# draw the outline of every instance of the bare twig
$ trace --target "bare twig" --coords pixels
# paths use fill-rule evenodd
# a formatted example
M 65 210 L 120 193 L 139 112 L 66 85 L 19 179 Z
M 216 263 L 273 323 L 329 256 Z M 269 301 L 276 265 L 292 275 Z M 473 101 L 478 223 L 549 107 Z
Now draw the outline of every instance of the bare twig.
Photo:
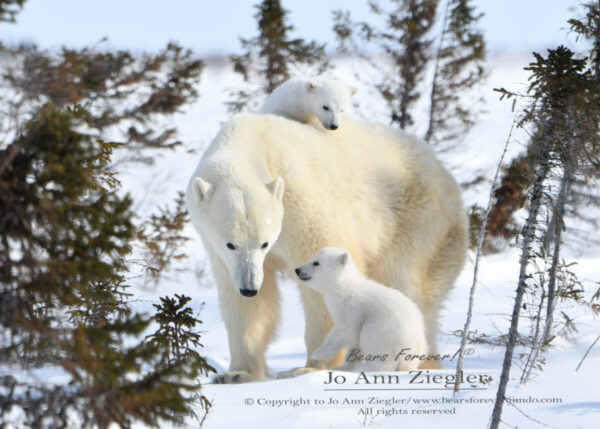
M 564 164 L 564 168 L 557 200 L 557 206 L 551 222 L 549 228 L 555 227 L 552 235 L 554 243 L 551 266 L 549 271 L 548 288 L 548 294 L 545 323 L 543 333 L 538 339 L 536 334 L 532 348 L 533 355 L 529 363 L 529 369 L 522 374 L 521 383 L 526 383 L 530 376 L 531 369 L 537 360 L 540 351 L 543 345 L 549 341 L 553 322 L 553 317 L 556 301 L 556 276 L 558 267 L 562 237 L 562 232 L 564 228 L 564 218 L 567 190 L 569 185 L 571 174 L 570 164 L 567 160 Z
M 522 372 L 520 383 L 523 384 L 527 382 L 530 376 L 538 356 L 540 348 L 544 342 L 543 337 L 540 341 L 541 314 L 546 298 L 546 294 L 544 289 L 542 287 L 542 295 L 537 309 L 537 313 L 535 317 L 535 327 L 529 353 Z
M 518 411 L 518 412 L 531 421 L 532 421 L 540 425 L 547 427 L 553 427 L 533 418 L 527 414 L 518 407 L 513 403 L 512 402 L 508 402 L 509 406 L 510 405 Z
M 556 300 L 555 296 L 556 292 L 556 276 L 559 260 L 562 237 L 562 232 L 564 228 L 564 218 L 567 195 L 567 191 L 569 187 L 571 176 L 570 162 L 568 160 L 564 162 L 563 175 L 561 179 L 556 211 L 553 217 L 556 220 L 553 222 L 555 227 L 554 236 L 554 248 L 549 276 L 547 310 L 546 319 L 546 323 L 542 340 L 546 343 L 550 338 L 553 316 Z
M 437 107 L 436 102 L 436 98 L 438 90 L 438 78 L 440 65 L 440 61 L 444 44 L 444 40 L 447 30 L 446 30 L 450 1 L 447 1 L 444 10 L 440 40 L 437 53 L 435 57 L 434 72 L 431 89 L 430 98 L 429 123 L 427 131 L 424 138 L 429 143 L 434 133 L 434 120 L 435 112 Z
M 541 149 L 540 163 L 530 201 L 529 214 L 524 227 L 522 244 L 521 249 L 521 256 L 519 278 L 517 286 L 509 332 L 499 385 L 491 420 L 490 429 L 497 429 L 499 425 L 514 352 L 515 347 L 518 334 L 518 327 L 520 311 L 528 277 L 527 269 L 531 255 L 531 246 L 535 236 L 535 231 L 538 214 L 542 202 L 543 186 L 549 170 L 549 159 L 550 155 L 547 146 Z
M 516 120 L 514 120 L 504 146 L 504 148 L 497 166 L 491 189 L 485 214 L 479 234 L 474 265 L 473 279 L 469 299 L 467 318 L 463 329 L 463 333 L 461 342 L 456 370 L 456 383 L 454 389 L 454 394 L 458 393 L 460 389 L 460 373 L 462 369 L 464 354 L 472 318 L 475 292 L 477 283 L 479 262 L 480 256 L 489 216 L 491 209 L 495 191 L 498 187 L 498 179 L 506 152 L 511 139 Z
M 590 346 L 586 351 L 584 355 L 575 370 L 576 371 L 578 371 L 581 366 L 583 362 L 587 357 L 589 353 L 595 345 L 600 339 L 600 335 L 599 335 Z

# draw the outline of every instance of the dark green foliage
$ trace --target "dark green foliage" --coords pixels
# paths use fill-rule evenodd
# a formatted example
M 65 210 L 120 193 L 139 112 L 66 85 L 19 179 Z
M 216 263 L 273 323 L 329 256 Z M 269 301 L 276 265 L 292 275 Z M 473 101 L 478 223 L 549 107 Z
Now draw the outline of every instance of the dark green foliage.
M 539 282 L 543 288 L 547 281 L 551 286 L 548 295 L 549 300 L 555 299 L 554 284 L 563 285 L 556 291 L 560 295 L 562 290 L 573 290 L 571 286 L 575 284 L 573 275 L 560 276 L 561 266 L 568 267 L 557 257 L 562 243 L 562 233 L 565 229 L 564 218 L 568 215 L 577 217 L 582 203 L 599 205 L 599 198 L 594 189 L 598 179 L 598 149 L 600 145 L 600 89 L 585 59 L 577 59 L 569 49 L 561 46 L 548 52 L 547 58 L 534 52 L 535 61 L 525 69 L 531 72 L 531 83 L 527 94 L 531 101 L 522 116 L 520 126 L 530 126 L 531 138 L 525 154 L 516 158 L 506 171 L 503 186 L 496 194 L 497 200 L 496 215 L 505 215 L 505 221 L 515 208 L 531 205 L 531 186 L 537 180 L 540 168 L 546 162 L 546 174 L 543 178 L 544 190 L 539 196 L 541 203 L 539 225 L 534 236 L 537 249 L 533 254 L 537 260 L 552 260 L 547 270 L 542 270 L 547 280 Z M 503 96 L 510 97 L 522 95 L 500 90 Z M 496 225 L 511 225 L 507 222 L 498 221 Z M 491 234 L 499 231 L 489 228 Z
M 392 123 L 397 123 L 403 130 L 414 121 L 409 109 L 420 96 L 417 87 L 428 60 L 427 51 L 433 40 L 428 34 L 435 21 L 437 6 L 437 0 L 404 0 L 404 5 L 406 9 L 400 8 L 398 1 L 395 10 L 391 12 L 387 21 L 389 25 L 387 31 L 380 35 L 386 52 L 393 52 L 392 56 L 399 71 L 400 84 L 395 87 L 385 82 L 379 84 L 378 89 L 390 106 Z M 396 40 L 400 43 L 397 47 L 391 43 Z M 378 7 L 373 7 L 373 11 L 378 11 Z
M 484 77 L 485 42 L 482 31 L 476 27 L 482 14 L 477 14 L 470 0 L 447 0 L 442 15 L 439 0 L 369 0 L 370 10 L 383 28 L 365 21 L 353 22 L 348 12 L 334 11 L 334 30 L 343 51 L 352 50 L 359 54 L 376 48 L 378 56 L 368 59 L 377 71 L 387 68 L 380 65 L 382 56 L 390 66 L 389 71 L 383 71 L 375 86 L 388 105 L 392 124 L 396 124 L 402 129 L 409 129 L 415 122 L 415 109 L 418 101 L 427 95 L 429 104 L 428 127 L 423 137 L 440 150 L 447 149 L 457 144 L 473 125 L 476 114 L 476 103 L 470 101 L 468 108 L 464 106 L 464 98 Z M 433 68 L 433 78 L 430 85 L 423 82 L 429 68 Z M 440 33 L 436 36 L 433 31 L 441 15 L 442 24 Z M 361 47 L 359 41 L 365 43 L 365 48 Z M 438 49 L 433 50 L 436 40 Z
M 485 73 L 483 63 L 485 59 L 485 42 L 482 30 L 475 26 L 483 15 L 476 12 L 471 0 L 448 0 L 438 52 L 435 59 L 435 67 L 430 100 L 429 124 L 425 137 L 426 141 L 437 146 L 441 149 L 447 149 L 449 144 L 456 144 L 470 129 L 473 125 L 476 114 L 472 111 L 474 103 L 465 108 L 460 101 L 461 96 L 470 91 L 483 80 Z
M 0 300 L 1 304 L 0 321 L 4 335 L 0 345 L 0 357 L 4 370 L 10 367 L 61 368 L 69 382 L 59 386 L 28 382 L 4 375 L 0 382 L 11 390 L 0 402 L 3 413 L 13 405 L 22 407 L 30 424 L 37 427 L 56 427 L 69 423 L 69 413 L 77 413 L 83 426 L 107 427 L 112 421 L 126 428 L 136 419 L 155 426 L 163 419 L 179 422 L 189 413 L 189 398 L 183 392 L 196 390 L 198 385 L 174 380 L 183 378 L 193 380 L 199 373 L 198 362 L 184 359 L 173 362 L 169 360 L 170 350 L 159 344 L 124 343 L 124 339 L 140 336 L 151 320 L 130 310 L 125 280 L 127 254 L 137 231 L 131 221 L 130 200 L 112 189 L 103 173 L 109 161 L 113 145 L 77 131 L 89 115 L 81 108 L 62 110 L 50 103 L 43 107 L 17 139 L 0 151 Z
M 0 222 L 1 243 L 0 255 L 2 294 L 7 293 L 14 302 L 16 314 L 2 313 L 1 318 L 10 318 L 2 324 L 9 330 L 13 326 L 7 321 L 40 317 L 39 329 L 43 330 L 51 324 L 52 314 L 47 315 L 54 306 L 52 298 L 55 294 L 71 304 L 80 303 L 79 292 L 87 288 L 89 284 L 107 283 L 120 284 L 123 280 L 121 273 L 124 269 L 123 257 L 130 251 L 129 242 L 133 237 L 134 229 L 130 221 L 129 200 L 106 188 L 100 173 L 110 156 L 111 146 L 73 130 L 83 113 L 80 109 L 63 113 L 49 103 L 44 107 L 36 118 L 29 123 L 26 132 L 0 152 L 0 211 L 2 215 Z M 10 352 L 18 354 L 26 350 L 15 349 Z
M 349 42 L 354 43 L 355 28 L 358 28 L 358 36 L 368 43 L 375 43 L 392 62 L 393 68 L 390 76 L 384 76 L 375 86 L 389 106 L 391 122 L 398 124 L 403 130 L 414 123 L 411 108 L 420 96 L 417 86 L 423 78 L 426 66 L 431 57 L 428 50 L 433 42 L 433 38 L 430 32 L 435 22 L 438 0 L 387 0 L 388 10 L 378 0 L 369 0 L 371 12 L 385 21 L 385 27 L 381 30 L 365 22 L 353 23 L 350 19 L 349 14 L 338 11 L 334 13 L 335 23 L 334 30 L 344 49 Z
M 123 147 L 129 150 L 116 162 L 153 159 L 141 151 L 154 148 L 175 147 L 175 129 L 167 127 L 164 119 L 198 96 L 196 89 L 203 63 L 178 45 L 170 44 L 156 55 L 134 56 L 125 51 L 112 52 L 87 49 L 53 52 L 22 48 L 18 50 L 3 49 L 5 67 L 0 78 L 3 89 L 1 133 L 5 141 L 0 142 L 0 324 L 3 334 L 0 340 L 0 415 L 6 416 L 11 409 L 21 410 L 23 417 L 16 424 L 31 427 L 130 427 L 136 420 L 157 428 L 165 422 L 182 423 L 197 410 L 208 410 L 209 402 L 201 395 L 196 378 L 211 368 L 194 351 L 173 360 L 171 345 L 141 340 L 154 318 L 134 312 L 126 279 L 133 260 L 128 259 L 135 239 L 154 243 L 149 247 L 146 264 L 162 271 L 182 255 L 177 246 L 186 240 L 180 233 L 186 220 L 181 194 L 174 212 L 164 209 L 138 229 L 131 208 L 131 199 L 118 189 L 113 151 Z M 10 20 L 24 1 L 0 1 L 0 20 Z M 120 133 L 124 136 L 120 142 L 108 141 Z M 198 345 L 196 336 L 184 343 Z M 1 420 L 0 427 L 12 422 Z
M 140 158 L 139 151 L 146 148 L 171 148 L 181 142 L 174 140 L 175 129 L 160 127 L 160 118 L 176 113 L 180 107 L 198 97 L 195 86 L 198 82 L 204 64 L 190 52 L 172 43 L 156 55 L 145 55 L 140 58 L 134 57 L 127 51 L 104 52 L 88 49 L 75 50 L 64 48 L 58 54 L 33 48 L 13 51 L 13 65 L 3 76 L 7 84 L 22 94 L 14 104 L 15 108 L 32 111 L 48 101 L 60 107 L 77 103 L 85 107 L 88 113 L 88 124 L 103 133 L 117 129 L 123 136 L 122 146 L 134 152 L 133 158 L 150 162 L 151 158 Z
M 256 6 L 257 10 L 256 16 L 259 34 L 251 39 L 240 38 L 241 45 L 245 52 L 231 57 L 235 72 L 241 74 L 246 82 L 258 87 L 258 94 L 269 94 L 290 77 L 290 70 L 301 64 L 315 64 L 321 62 L 324 57 L 324 45 L 319 45 L 315 41 L 307 42 L 300 38 L 292 39 L 290 35 L 294 28 L 287 21 L 287 12 L 282 6 L 280 0 L 264 0 Z M 257 96 L 257 92 L 241 90 L 233 94 L 235 99 L 227 103 L 231 111 L 239 111 L 243 109 L 251 98 Z
M 10 22 L 15 23 L 15 16 L 23 6 L 26 0 L 0 0 L 0 22 Z
M 214 371 L 197 352 L 195 348 L 202 347 L 200 340 L 200 333 L 196 329 L 196 325 L 203 323 L 195 317 L 191 308 L 185 305 L 192 300 L 189 296 L 175 294 L 175 298 L 165 297 L 160 298 L 160 304 L 154 304 L 156 311 L 154 318 L 159 325 L 158 330 L 151 335 L 147 337 L 151 344 L 160 344 L 162 348 L 170 351 L 166 357 L 168 363 L 172 363 L 186 359 L 191 358 L 199 364 L 204 370 L 206 374 L 206 369 Z
M 175 202 L 175 208 L 171 210 L 167 207 L 160 209 L 160 214 L 154 214 L 141 225 L 137 233 L 137 239 L 143 244 L 143 260 L 152 283 L 156 286 L 165 270 L 174 262 L 185 258 L 186 254 L 181 251 L 181 246 L 187 242 L 189 238 L 182 235 L 183 229 L 189 220 L 185 202 L 185 195 L 180 191 Z
M 514 224 L 514 212 L 523 205 L 524 198 L 530 186 L 530 178 L 531 166 L 536 165 L 536 151 L 528 147 L 526 153 L 513 161 L 513 165 L 522 165 L 520 169 L 508 168 L 502 180 L 504 189 L 498 191 L 512 194 L 515 198 L 505 199 L 501 193 L 493 208 L 495 216 L 494 222 L 495 227 L 489 231 L 490 236 L 509 238 Z M 590 72 L 596 81 L 600 80 L 600 2 L 596 1 L 581 2 L 585 14 L 582 18 L 568 20 L 571 30 L 592 44 L 589 54 L 590 62 Z M 593 113 L 591 116 L 580 116 L 574 123 L 587 129 L 585 135 L 590 136 L 594 135 L 595 122 Z M 598 171 L 597 153 L 584 156 L 588 159 L 585 176 L 595 175 L 594 170 Z M 586 145 L 581 147 L 588 151 L 598 151 L 598 139 L 594 138 Z M 586 95 L 578 101 L 590 105 L 590 97 Z M 594 199 L 589 195 L 579 195 L 583 199 Z M 589 79 L 586 85 L 593 85 Z M 505 96 L 510 95 L 508 91 L 504 91 Z M 578 67 L 581 72 L 581 61 Z
M 591 67 L 597 80 L 600 80 L 600 1 L 596 0 L 597 1 L 588 1 L 581 3 L 581 6 L 584 10 L 584 17 L 577 19 L 571 19 L 567 22 L 570 24 L 571 30 L 592 43 L 592 48 L 590 52 Z
M 517 157 L 506 171 L 502 187 L 497 194 L 496 213 L 501 214 L 497 225 L 510 225 L 513 211 L 527 204 L 528 193 L 535 178 L 535 171 L 545 158 L 549 164 L 548 189 L 544 195 L 548 221 L 543 241 L 546 251 L 557 229 L 564 229 L 561 211 L 557 204 L 558 199 L 563 201 L 560 205 L 567 207 L 571 216 L 578 217 L 581 204 L 598 205 L 598 198 L 593 191 L 593 185 L 598 178 L 600 136 L 600 90 L 592 70 L 587 67 L 586 59 L 577 59 L 569 49 L 562 46 L 548 52 L 547 58 L 534 52 L 535 62 L 525 69 L 532 73 L 531 82 L 527 96 L 531 101 L 523 113 L 520 126 L 530 126 L 531 138 L 524 155 Z M 502 96 L 508 98 L 521 95 L 501 89 Z M 503 231 L 491 229 L 491 234 Z
M 477 205 L 474 205 L 469 208 L 469 212 L 468 216 L 469 220 L 469 248 L 473 250 L 477 248 L 478 242 L 479 232 L 483 225 L 483 219 L 485 214 L 485 210 L 481 207 Z
M 555 163 L 562 163 L 566 156 L 576 156 L 580 178 L 572 179 L 584 186 L 598 171 L 598 149 L 600 142 L 597 135 L 598 123 L 598 85 L 592 70 L 586 68 L 586 61 L 582 59 L 575 59 L 572 52 L 566 48 L 561 47 L 549 51 L 548 59 L 534 53 L 536 61 L 525 69 L 533 73 L 532 81 L 527 94 L 534 100 L 521 119 L 521 126 L 535 125 L 536 130 L 524 154 L 514 159 L 502 178 L 502 186 L 495 192 L 496 200 L 491 212 L 488 233 L 490 237 L 503 237 L 507 239 L 513 237 L 516 231 L 514 213 L 525 204 L 528 192 L 533 182 L 534 170 L 540 161 L 542 147 L 546 148 L 549 140 L 552 144 L 550 148 Z M 571 192 L 571 199 L 593 200 L 592 196 L 584 192 Z M 510 98 L 521 95 L 499 88 L 502 97 Z
M 163 357 L 165 366 L 177 365 L 183 362 L 188 362 L 193 370 L 198 374 L 206 375 L 210 372 L 216 372 L 196 350 L 203 346 L 200 342 L 200 333 L 195 327 L 203 323 L 194 316 L 192 308 L 185 306 L 192 299 L 184 295 L 175 294 L 175 298 L 165 297 L 160 298 L 161 304 L 154 304 L 156 311 L 154 318 L 159 326 L 155 332 L 147 337 L 149 344 L 167 352 Z M 204 410 L 208 410 L 211 404 L 205 396 L 198 394 L 193 398 Z
M 522 309 L 527 309 L 522 299 L 527 296 L 529 303 L 535 308 L 531 331 L 531 351 L 521 356 L 525 362 L 521 382 L 527 381 L 535 371 L 540 371 L 545 360 L 543 354 L 546 347 L 554 337 L 554 317 L 557 300 L 570 299 L 575 302 L 580 301 L 580 284 L 572 274 L 560 257 L 564 236 L 566 212 L 577 216 L 580 201 L 578 188 L 586 190 L 586 202 L 598 203 L 600 199 L 597 194 L 598 168 L 598 149 L 600 125 L 600 88 L 591 69 L 587 69 L 586 59 L 577 59 L 569 49 L 561 46 L 548 52 L 547 58 L 534 52 L 535 61 L 526 68 L 531 74 L 527 97 L 531 100 L 523 113 L 519 126 L 528 126 L 531 137 L 527 150 L 532 162 L 533 178 L 530 188 L 524 192 L 528 216 L 520 234 L 521 243 L 520 271 L 503 366 L 490 426 L 494 429 L 499 427 L 504 399 L 518 337 L 518 327 Z M 573 322 L 565 312 L 561 312 L 565 320 L 564 327 L 568 330 L 574 328 Z M 501 89 L 503 97 L 523 96 Z

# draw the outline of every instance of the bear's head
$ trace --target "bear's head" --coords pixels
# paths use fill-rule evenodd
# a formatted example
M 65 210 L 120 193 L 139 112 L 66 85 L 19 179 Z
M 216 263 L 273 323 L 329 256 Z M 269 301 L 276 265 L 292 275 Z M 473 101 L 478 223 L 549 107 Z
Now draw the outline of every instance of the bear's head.
M 335 130 L 339 128 L 341 124 L 341 116 L 345 108 L 350 104 L 352 96 L 356 93 L 356 89 L 348 87 L 344 84 L 333 79 L 325 78 L 319 78 L 309 82 L 306 87 L 307 95 L 306 99 L 309 109 L 319 120 L 326 129 Z
M 263 266 L 266 255 L 270 251 L 280 234 L 284 211 L 283 208 L 284 180 L 280 177 L 251 191 L 245 187 L 227 186 L 210 183 L 200 177 L 195 177 L 190 185 L 192 198 L 188 205 L 193 207 L 193 216 L 199 218 L 195 223 L 204 241 L 207 242 L 225 264 L 234 287 L 245 297 L 252 297 L 257 294 L 262 284 L 264 275 Z
M 320 250 L 313 255 L 308 263 L 295 269 L 296 274 L 300 280 L 313 289 L 319 292 L 325 292 L 329 287 L 338 284 L 344 273 L 354 270 L 354 263 L 350 254 L 344 248 L 327 247 Z

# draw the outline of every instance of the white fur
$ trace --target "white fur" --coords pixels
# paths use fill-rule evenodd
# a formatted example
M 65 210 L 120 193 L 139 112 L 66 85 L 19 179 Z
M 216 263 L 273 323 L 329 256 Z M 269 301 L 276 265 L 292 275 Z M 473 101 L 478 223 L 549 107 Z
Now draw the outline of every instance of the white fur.
M 340 369 L 351 369 L 355 367 L 359 370 L 368 371 L 401 370 L 416 370 L 419 364 L 417 360 L 395 362 L 395 357 L 399 351 L 405 348 L 413 355 L 422 355 L 427 353 L 424 322 L 421 312 L 415 304 L 401 292 L 385 286 L 364 277 L 357 268 L 354 261 L 345 249 L 329 247 L 316 252 L 308 263 L 296 269 L 296 274 L 307 286 L 323 295 L 328 310 L 334 322 L 334 326 L 327 336 L 323 344 L 312 352 L 312 359 L 323 360 L 333 357 L 344 348 L 348 350 L 358 349 L 362 355 L 380 356 L 370 361 L 358 362 L 347 360 Z
M 312 79 L 298 78 L 293 78 L 285 82 L 270 94 L 260 109 L 258 113 L 279 115 L 305 123 L 310 123 L 315 116 L 326 129 L 335 130 L 341 125 L 342 114 L 357 90 L 349 87 L 337 80 L 326 77 L 317 77 Z
M 224 382 L 262 380 L 267 373 L 265 350 L 275 334 L 279 319 L 279 294 L 276 283 L 276 272 L 283 272 L 295 277 L 292 271 L 322 247 L 336 246 L 348 249 L 361 272 L 375 281 L 400 290 L 418 305 L 424 315 L 429 351 L 435 353 L 439 309 L 463 265 L 466 254 L 466 215 L 457 185 L 426 145 L 411 137 L 384 126 L 347 119 L 339 131 L 326 133 L 309 126 L 277 116 L 245 113 L 235 116 L 226 123 L 205 152 L 188 186 L 187 205 L 194 225 L 199 232 L 210 259 L 218 290 L 221 310 L 228 334 L 231 357 L 230 370 L 219 379 Z M 344 355 L 321 362 L 310 358 L 312 352 L 322 343 L 333 324 L 321 295 L 302 285 L 300 289 L 306 321 L 305 338 L 308 355 L 306 367 L 291 371 L 289 375 L 340 365 Z M 259 292 L 253 297 L 241 296 L 240 289 Z M 228 249 L 227 242 L 235 244 L 236 250 Z M 260 248 L 267 241 L 268 248 Z

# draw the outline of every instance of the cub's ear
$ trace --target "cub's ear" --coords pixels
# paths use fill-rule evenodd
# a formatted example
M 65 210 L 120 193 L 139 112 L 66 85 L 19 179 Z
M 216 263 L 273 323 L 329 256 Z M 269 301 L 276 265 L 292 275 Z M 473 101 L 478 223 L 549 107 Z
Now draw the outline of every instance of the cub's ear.
M 339 262 L 341 266 L 345 266 L 348 260 L 348 255 L 347 253 L 343 253 L 343 254 L 339 256 Z
M 311 81 L 307 83 L 306 88 L 309 93 L 317 88 L 317 83 L 315 81 Z
M 194 178 L 193 186 L 194 190 L 200 201 L 204 202 L 208 200 L 212 194 L 214 190 L 214 186 L 200 177 Z
M 272 181 L 266 184 L 267 189 L 271 192 L 276 199 L 280 201 L 282 200 L 285 188 L 285 182 L 283 178 L 279 176 Z
M 351 96 L 354 96 L 358 91 L 358 89 L 354 87 L 350 87 Z

